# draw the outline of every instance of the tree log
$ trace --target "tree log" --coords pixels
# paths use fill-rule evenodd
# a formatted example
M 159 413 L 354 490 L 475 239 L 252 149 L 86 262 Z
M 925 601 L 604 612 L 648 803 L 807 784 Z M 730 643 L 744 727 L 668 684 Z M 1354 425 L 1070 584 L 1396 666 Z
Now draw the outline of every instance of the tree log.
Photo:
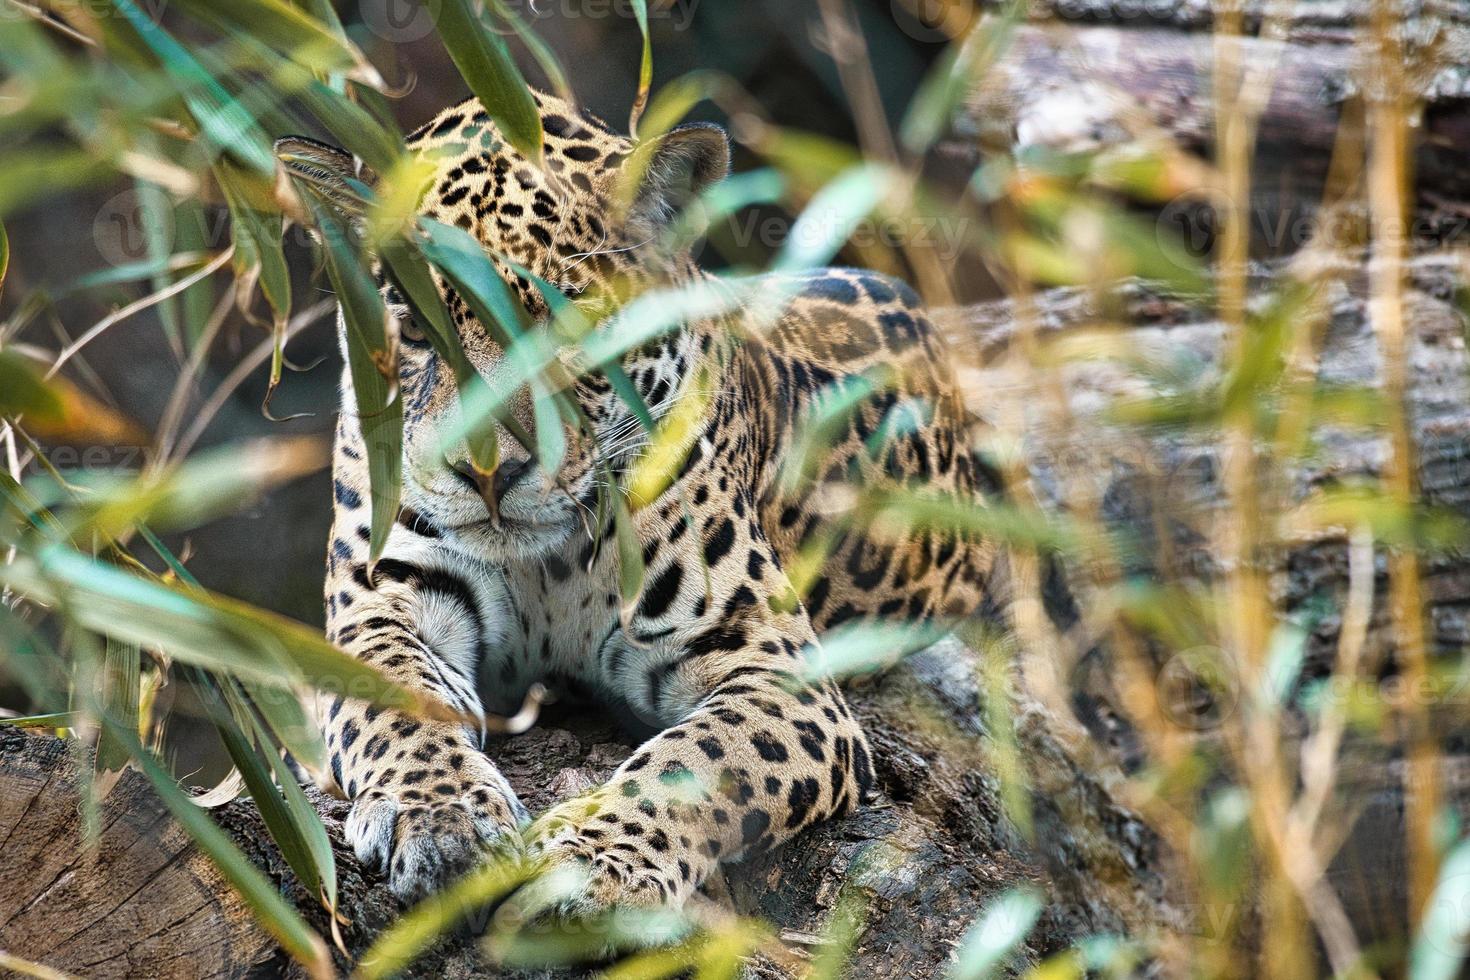
M 1149 25 L 1145 3 L 1126 18 L 1115 3 L 1102 3 L 1087 16 L 1095 22 L 1019 26 L 995 66 L 981 77 L 942 150 L 970 166 L 989 152 L 1010 152 L 1037 146 L 1066 150 L 1130 147 L 1164 136 L 1186 151 L 1208 157 L 1213 152 L 1215 106 L 1212 71 L 1217 42 L 1211 35 Z M 1327 183 L 1335 147 L 1362 146 L 1362 96 L 1373 89 L 1372 63 L 1364 46 L 1344 43 L 1355 36 L 1348 4 L 1293 4 L 1320 16 L 1311 32 L 1301 23 L 1288 24 L 1287 37 L 1244 37 L 1238 44 L 1246 84 L 1266 84 L 1269 92 L 1258 121 L 1252 172 L 1252 237 L 1264 254 L 1284 254 L 1303 245 Z M 1423 101 L 1423 125 L 1414 130 L 1419 236 L 1464 235 L 1470 199 L 1470 167 L 1463 152 L 1470 130 L 1470 3 L 1442 3 L 1410 24 L 1406 70 L 1409 86 Z M 1164 213 L 1206 248 L 1213 225 L 1182 200 Z M 1341 170 L 1339 193 L 1353 191 L 1352 169 Z M 1188 4 L 1161 5 L 1185 14 Z M 1324 17 L 1338 28 L 1328 32 Z
M 1043 711 L 1023 698 L 1016 700 L 1015 725 L 1029 784 L 1030 834 L 1006 816 L 982 710 L 979 657 L 956 641 L 944 641 L 854 693 L 853 701 L 872 739 L 886 800 L 851 818 L 813 830 L 786 847 L 727 869 L 724 878 L 734 909 L 770 920 L 799 958 L 828 927 L 839 899 L 855 903 L 864 924 L 854 949 L 853 975 L 900 978 L 937 975 L 976 916 L 1002 889 L 1030 882 L 1048 895 L 1048 909 L 1018 957 L 1027 964 L 1096 932 L 1141 934 L 1177 926 L 1183 918 L 1171 904 L 1154 834 L 1109 794 L 1107 772 L 1084 771 L 1050 731 Z M 10 834 L 0 875 L 0 950 L 88 977 L 293 975 L 297 970 L 265 938 L 136 773 L 126 774 L 102 806 L 102 836 L 95 857 L 83 848 L 70 752 L 56 739 L 0 728 L 0 830 Z M 529 807 L 540 809 L 602 781 L 632 749 L 616 730 L 584 721 L 547 723 L 496 746 L 496 758 Z M 379 879 L 363 871 L 341 840 L 346 803 L 312 793 L 335 844 L 346 947 L 358 956 L 400 910 Z M 325 936 L 326 917 L 292 877 L 248 800 L 213 811 L 227 831 Z M 411 976 L 503 975 L 474 942 L 451 938 L 414 966 Z

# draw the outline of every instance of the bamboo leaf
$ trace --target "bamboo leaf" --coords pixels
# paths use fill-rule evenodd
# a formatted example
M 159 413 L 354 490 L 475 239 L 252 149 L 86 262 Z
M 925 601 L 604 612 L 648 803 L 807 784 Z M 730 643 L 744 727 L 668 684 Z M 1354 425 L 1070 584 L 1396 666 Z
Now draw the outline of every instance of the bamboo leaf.
M 91 441 L 109 444 L 139 444 L 148 442 L 147 435 L 134 423 L 87 395 L 63 377 L 46 379 L 40 364 L 12 351 L 0 350 L 0 416 L 25 417 L 27 430 L 39 437 L 55 441 Z
M 163 530 L 192 528 L 239 509 L 243 503 L 259 498 L 266 490 L 322 468 L 331 454 L 325 442 L 313 436 L 252 440 L 203 453 L 179 465 L 131 479 L 111 477 L 90 480 L 87 473 L 76 476 L 91 491 L 66 515 L 71 526 L 95 531 L 107 538 L 115 538 L 144 523 Z
M 486 111 L 508 141 L 528 159 L 541 166 L 543 135 L 540 114 L 527 86 L 501 38 L 487 29 L 478 17 L 472 0 L 441 0 L 438 34 L 456 67 Z
M 249 177 L 227 162 L 221 161 L 214 170 L 225 197 L 232 221 L 232 234 L 236 249 L 233 260 L 237 281 L 258 275 L 262 290 L 273 311 L 278 340 L 284 336 L 284 328 L 291 311 L 291 279 L 282 244 L 282 215 L 270 193 L 270 184 L 252 190 Z M 279 379 L 279 351 L 273 359 L 272 388 Z
M 374 562 L 380 556 L 399 510 L 402 475 L 402 404 L 397 392 L 397 355 L 387 336 L 387 314 L 382 299 L 343 227 L 324 203 L 313 197 L 313 206 L 322 238 L 328 274 L 337 293 L 346 325 L 348 363 L 361 431 L 368 458 L 371 500 L 370 557 Z
M 648 102 L 653 73 L 652 50 L 646 0 L 630 0 L 642 40 L 642 46 L 637 93 L 629 115 L 628 132 L 632 135 L 638 134 L 638 122 Z
M 380 248 L 391 278 L 409 302 L 414 316 L 418 318 L 437 355 L 450 365 L 456 381 L 466 439 L 473 467 L 483 475 L 493 473 L 499 462 L 499 448 L 494 415 L 474 414 L 474 405 L 488 403 L 483 380 L 468 360 L 422 253 L 410 240 L 392 237 Z
M 3 289 L 9 265 L 10 253 L 9 239 L 3 222 L 0 222 L 0 296 L 3 296 Z
M 494 335 L 498 343 L 507 348 L 519 337 L 523 330 L 524 308 L 505 283 L 481 244 L 462 229 L 426 218 L 420 223 L 427 236 L 421 247 L 424 255 L 442 272 L 470 306 L 471 310 Z
M 326 750 L 318 726 L 308 718 L 297 692 L 270 685 L 264 685 L 241 679 L 241 684 L 255 707 L 276 739 L 302 766 L 314 773 L 324 771 L 326 763 Z
M 997 970 L 1024 940 L 1042 911 L 1042 899 L 1031 889 L 1015 888 L 1006 891 L 991 903 L 966 933 L 949 976 L 951 980 L 976 980 L 995 975 Z
M 33 555 L 22 552 L 9 565 L 0 565 L 0 582 L 44 604 L 63 604 L 79 626 L 143 646 L 161 648 L 174 658 L 227 675 L 287 689 L 306 684 L 322 691 L 430 717 L 458 720 L 456 713 L 390 681 L 372 667 L 328 644 L 315 630 L 272 613 L 210 593 L 178 589 L 131 574 L 60 545 L 47 545 Z
M 650 505 L 674 482 L 698 435 L 712 396 L 713 384 L 706 371 L 702 370 L 691 379 L 673 407 L 664 417 L 652 435 L 647 450 L 636 459 L 627 477 L 630 508 L 637 510 Z
M 139 731 L 140 675 L 140 648 L 135 645 L 108 636 L 99 680 L 101 685 L 99 702 L 101 711 L 109 718 L 135 732 Z M 102 727 L 96 748 L 95 765 L 100 783 L 109 789 L 113 778 L 126 766 L 129 756 L 126 745 L 117 742 L 109 733 L 109 728 Z
M 621 493 L 615 491 L 610 494 L 612 500 L 616 542 L 619 559 L 619 586 L 622 605 L 622 617 L 625 622 L 637 606 L 642 590 L 646 572 L 642 549 L 635 524 L 627 502 Z
M 1470 841 L 1461 840 L 1447 856 L 1440 868 L 1437 882 L 1426 906 L 1411 950 L 1408 976 L 1414 980 L 1449 980 L 1462 975 L 1461 967 L 1470 949 L 1470 886 Z
M 349 70 L 352 76 L 372 84 L 382 84 L 378 74 L 340 30 L 333 31 L 329 25 L 281 0 L 178 0 L 179 6 L 196 18 L 229 34 L 242 33 L 268 45 L 300 64 L 317 71 Z
M 390 928 L 379 934 L 370 948 L 360 959 L 356 976 L 363 980 L 375 980 L 396 975 L 452 928 L 480 909 L 487 907 L 527 881 L 535 869 L 516 859 L 503 859 L 485 864 L 453 883 L 445 890 L 432 894 L 407 911 Z
M 895 185 L 895 176 L 887 168 L 865 163 L 853 166 L 841 173 L 814 195 L 793 226 L 786 243 L 772 264 L 774 271 L 794 272 L 825 265 L 851 236 L 860 222 L 875 210 Z
M 255 727 L 248 707 L 238 693 L 229 687 L 215 684 L 201 676 L 201 697 L 218 735 L 278 848 L 299 881 L 313 894 L 320 892 L 320 878 L 313 854 L 305 842 L 303 831 L 273 780 L 273 768 L 264 757 L 277 754 L 268 741 L 253 739 Z
M 126 746 L 172 815 L 226 878 L 251 909 L 256 919 L 313 977 L 326 978 L 335 975 L 326 945 L 318 934 L 308 926 L 277 890 L 203 810 L 196 806 L 138 740 L 136 734 L 109 720 L 103 719 L 113 736 Z
M 243 164 L 263 175 L 274 174 L 275 160 L 263 132 L 241 103 L 226 90 L 177 40 L 140 10 L 132 0 L 112 0 L 114 5 L 175 81 L 180 95 L 200 129 L 203 137 L 215 152 L 232 156 Z
M 275 772 L 275 776 L 295 826 L 299 829 L 317 875 L 316 886 L 325 906 L 332 915 L 336 916 L 338 898 L 335 857 L 327 831 L 319 815 L 308 799 L 294 775 L 279 753 L 272 752 L 268 754 Z

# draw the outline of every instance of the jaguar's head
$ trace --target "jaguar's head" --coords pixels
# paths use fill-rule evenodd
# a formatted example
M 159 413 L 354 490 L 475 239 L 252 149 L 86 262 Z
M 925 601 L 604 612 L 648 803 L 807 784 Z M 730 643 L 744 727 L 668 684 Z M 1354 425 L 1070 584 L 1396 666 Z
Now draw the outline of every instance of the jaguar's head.
M 672 243 L 671 224 L 689 200 L 729 171 L 729 142 L 718 126 L 686 125 L 639 145 L 561 98 L 537 93 L 545 136 L 541 166 L 517 153 L 474 99 L 447 110 L 409 137 L 409 147 L 431 175 L 418 205 L 419 214 L 464 229 L 483 246 L 502 280 L 516 293 L 541 330 L 551 311 L 539 287 L 516 271 L 518 265 L 559 288 L 596 322 L 627 296 L 655 285 L 682 283 L 695 274 L 687 248 Z M 644 442 L 640 423 L 606 381 L 596 375 L 582 376 L 573 389 L 595 435 L 589 439 L 564 426 L 567 446 L 563 464 L 552 473 L 502 427 L 501 462 L 492 475 L 474 472 L 464 440 L 445 441 L 460 421 L 454 374 L 434 350 L 394 287 L 380 274 L 380 282 L 400 349 L 400 386 L 404 412 L 403 504 L 448 536 L 498 561 L 543 556 L 592 523 L 600 481 L 631 459 Z M 347 152 L 302 137 L 278 141 L 278 155 L 292 175 L 311 183 L 350 212 L 353 181 L 374 188 L 380 180 Z M 699 340 L 676 332 L 625 357 L 624 368 L 656 416 L 669 406 Z M 455 291 L 440 280 L 440 288 L 468 361 L 494 389 L 513 371 L 495 337 Z M 534 394 L 522 384 L 509 401 L 510 414 L 522 431 L 535 433 Z

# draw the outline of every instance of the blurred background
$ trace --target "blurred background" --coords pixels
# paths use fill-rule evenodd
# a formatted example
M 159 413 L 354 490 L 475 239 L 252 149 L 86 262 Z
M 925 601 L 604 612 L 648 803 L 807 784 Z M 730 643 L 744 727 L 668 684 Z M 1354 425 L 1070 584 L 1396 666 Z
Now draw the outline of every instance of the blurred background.
M 1105 0 L 973 4 L 940 0 L 676 0 L 649 5 L 655 90 L 692 72 L 718 73 L 733 82 L 689 116 L 726 125 L 735 138 L 735 170 L 838 173 L 836 145 L 904 160 L 931 198 L 846 242 L 836 261 L 884 268 L 916 283 L 952 340 L 970 405 L 994 435 L 981 448 L 1010 480 L 1018 511 L 988 527 L 1016 558 L 1021 596 L 1016 664 L 1058 722 L 1074 716 L 1129 778 L 1128 797 L 1183 857 L 1177 874 L 1215 912 L 1249 900 L 1241 866 L 1254 861 L 1268 887 L 1257 917 L 1220 926 L 1232 943 L 1202 945 L 1203 975 L 1249 975 L 1231 959 L 1265 933 L 1287 938 L 1263 953 L 1278 976 L 1294 976 L 1308 927 L 1313 950 L 1402 973 L 1409 905 L 1424 909 L 1441 860 L 1462 840 L 1470 803 L 1465 708 L 1470 682 L 1470 402 L 1466 241 L 1470 234 L 1470 4 L 1460 2 L 1122 3 Z M 286 242 L 296 302 L 286 375 L 267 405 L 270 329 L 236 312 L 224 273 L 104 330 L 70 361 L 69 377 L 148 433 L 168 432 L 175 455 L 262 435 L 331 435 L 341 366 L 325 280 L 299 231 Z M 77 191 L 69 179 L 5 215 L 12 255 L 0 322 L 23 325 L 7 342 L 57 350 L 149 290 L 107 280 L 161 252 L 217 251 L 231 241 L 228 211 L 212 202 L 175 207 L 130 179 L 93 179 Z M 317 626 L 331 492 L 325 467 L 170 543 L 206 587 Z M 513 6 L 554 52 L 581 102 L 620 130 L 635 99 L 642 43 L 630 6 L 613 0 L 546 0 Z M 435 0 L 337 2 L 343 26 L 386 79 L 392 116 L 407 133 L 468 93 L 435 32 Z M 714 225 L 699 254 L 706 267 L 760 269 L 782 246 L 795 215 L 762 203 Z M 228 765 L 187 709 L 174 714 L 167 749 L 178 771 L 211 783 Z M 142 468 L 153 443 L 45 446 L 58 468 L 120 474 Z M 199 27 L 158 0 L 150 11 L 188 44 Z M 780 155 L 753 150 L 773 129 L 803 136 Z M 189 350 L 208 350 L 198 378 L 177 394 Z M 526 78 L 547 88 L 536 58 L 511 41 Z M 27 709 L 18 689 L 0 687 L 0 708 Z M 1470 873 L 1447 896 L 1470 910 Z M 40 152 L 65 140 L 45 128 L 31 137 Z

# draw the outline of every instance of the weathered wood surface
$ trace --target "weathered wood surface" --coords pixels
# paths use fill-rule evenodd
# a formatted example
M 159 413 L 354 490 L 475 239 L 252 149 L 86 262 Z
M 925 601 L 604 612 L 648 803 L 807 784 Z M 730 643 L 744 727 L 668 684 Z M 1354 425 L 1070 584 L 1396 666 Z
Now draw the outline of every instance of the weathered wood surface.
M 1025 16 L 1036 22 L 1101 23 L 1129 26 L 1165 26 L 1184 31 L 1210 31 L 1225 4 L 1217 0 L 1026 0 Z M 1239 0 L 1233 5 L 1241 12 L 1244 31 L 1255 34 L 1267 19 L 1293 41 L 1304 43 L 1326 42 L 1341 43 L 1353 40 L 1357 27 L 1369 19 L 1375 0 Z M 1464 0 L 1398 0 L 1397 17 L 1411 37 L 1423 37 L 1436 30 L 1470 27 L 1470 4 Z M 1004 11 L 1009 5 L 1007 0 L 981 0 L 980 7 Z
M 842 895 L 865 915 L 852 975 L 891 978 L 937 975 L 979 910 L 1005 887 L 1032 881 L 1049 895 L 1049 909 L 1021 955 L 1030 962 L 1097 931 L 1138 933 L 1179 926 L 1153 834 L 1109 794 L 1107 773 L 1085 770 L 1063 751 L 1036 705 L 1018 701 L 1017 734 L 1033 786 L 1029 796 L 1034 832 L 1028 840 L 1003 813 L 980 703 L 978 656 L 949 640 L 853 694 L 873 742 L 886 801 L 850 819 L 817 830 L 770 854 L 726 870 L 726 883 L 735 908 L 774 921 L 798 956 L 826 928 Z M 92 871 L 82 855 L 67 754 L 56 740 L 0 730 L 0 823 L 23 834 L 6 846 L 0 890 L 0 949 L 89 976 L 240 976 L 295 972 L 249 924 L 134 773 L 124 778 L 106 805 L 101 853 Z M 496 750 L 508 777 L 534 809 L 601 781 L 631 750 L 613 729 L 581 724 L 541 728 L 508 740 Z M 337 847 L 341 904 L 351 918 L 343 933 L 350 950 L 357 955 L 398 911 L 378 879 L 365 875 L 340 842 L 345 803 L 315 796 Z M 327 923 L 283 865 L 248 802 L 240 801 L 215 811 L 228 831 L 321 930 Z M 501 974 L 472 944 L 455 940 L 417 964 L 412 975 L 446 977 Z M 78 919 L 78 907 L 112 912 Z
M 242 976 L 244 966 L 271 956 L 273 944 L 253 926 L 247 910 L 177 824 L 171 820 L 143 777 L 130 773 L 115 788 L 100 811 L 100 838 L 94 851 L 84 845 L 81 814 L 71 777 L 73 760 L 64 742 L 0 727 L 0 950 L 87 977 L 185 976 L 203 978 Z
M 1125 559 L 1126 572 L 1174 581 L 1207 581 L 1220 570 L 1210 548 L 1214 520 L 1223 506 L 1222 461 L 1218 432 L 1207 427 L 1144 426 L 1116 421 L 1116 410 L 1162 392 L 1161 377 L 1179 394 L 1202 391 L 1221 377 L 1227 330 L 1206 307 L 1135 285 L 1123 286 L 1101 302 L 1084 290 L 1055 290 L 1039 295 L 1031 330 L 1046 369 L 1033 368 L 1010 300 L 953 311 L 942 322 L 960 348 L 962 383 L 975 413 L 1020 427 L 1032 490 L 1044 508 L 1058 514 L 1094 501 L 1103 522 L 1134 542 Z M 1405 287 L 1409 377 L 1406 399 L 1422 503 L 1470 521 L 1470 319 L 1462 298 L 1470 272 L 1461 256 L 1424 255 L 1411 261 Z M 1318 297 L 1297 315 L 1311 340 L 1298 362 L 1324 385 L 1358 386 L 1371 393 L 1381 385 L 1383 357 L 1369 317 L 1366 272 L 1361 256 L 1345 256 L 1301 272 L 1306 281 L 1318 283 Z M 1281 607 L 1311 623 L 1303 682 L 1327 674 L 1337 642 L 1348 575 L 1345 528 L 1297 535 L 1291 547 L 1273 556 L 1271 586 Z M 1372 419 L 1317 428 L 1299 460 L 1258 459 L 1259 479 L 1282 479 L 1282 520 L 1290 521 L 1290 508 L 1319 490 L 1378 478 L 1388 457 L 1387 433 Z M 1470 644 L 1470 562 L 1462 548 L 1439 551 L 1423 563 L 1432 649 L 1448 655 Z M 1365 663 L 1392 664 L 1395 648 L 1386 601 L 1386 564 L 1380 555 Z M 1062 351 L 1086 332 L 1107 340 L 1109 355 L 1069 358 Z M 1276 282 L 1268 267 L 1256 266 L 1250 288 L 1255 308 L 1263 308 Z M 1072 586 L 1080 602 L 1086 603 L 1087 570 L 1072 566 Z M 1461 699 L 1444 706 L 1460 713 Z
M 1150 18 L 1113 15 L 1098 20 L 1021 25 L 996 64 L 981 76 L 943 151 L 965 163 L 976 163 L 988 152 L 1044 147 L 1063 151 L 1136 146 L 1166 138 L 1184 150 L 1208 158 L 1213 151 L 1215 116 L 1213 65 L 1218 47 L 1210 34 L 1150 25 Z M 1242 38 L 1237 47 L 1247 86 L 1266 86 L 1268 93 L 1258 120 L 1252 170 L 1253 240 L 1271 252 L 1289 252 L 1305 243 L 1307 223 L 1323 194 L 1336 146 L 1349 150 L 1362 145 L 1362 97 L 1375 84 L 1372 61 L 1362 44 L 1345 43 L 1354 37 L 1350 23 L 1342 25 L 1342 42 L 1304 43 L 1294 34 Z M 1413 41 L 1404 60 L 1410 88 L 1423 99 L 1423 124 L 1414 130 L 1419 235 L 1464 228 L 1470 194 L 1470 167 L 1463 149 L 1470 144 L 1470 4 L 1445 5 L 1457 18 L 1425 17 L 1408 33 Z M 1352 187 L 1350 167 L 1338 171 L 1338 192 Z

